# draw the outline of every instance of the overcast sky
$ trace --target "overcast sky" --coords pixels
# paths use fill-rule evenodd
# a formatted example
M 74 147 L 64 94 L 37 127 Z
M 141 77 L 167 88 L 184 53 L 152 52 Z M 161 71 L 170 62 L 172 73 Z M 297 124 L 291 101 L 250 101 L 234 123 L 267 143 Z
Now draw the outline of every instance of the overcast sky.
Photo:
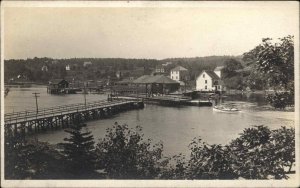
M 263 2 L 258 4 L 243 2 L 239 2 L 232 5 L 230 4 L 223 5 L 216 3 L 207 4 L 194 8 L 182 6 L 176 7 L 155 7 L 158 6 L 127 8 L 87 7 L 83 8 L 67 7 L 62 8 L 48 7 L 5 7 L 4 12 L 4 59 L 42 57 L 62 58 L 83 57 L 112 58 L 116 57 L 127 58 L 151 58 L 160 59 L 172 57 L 188 57 L 218 55 L 240 55 L 258 45 L 264 37 L 276 38 L 290 35 L 296 35 L 299 28 L 298 23 L 298 2 Z

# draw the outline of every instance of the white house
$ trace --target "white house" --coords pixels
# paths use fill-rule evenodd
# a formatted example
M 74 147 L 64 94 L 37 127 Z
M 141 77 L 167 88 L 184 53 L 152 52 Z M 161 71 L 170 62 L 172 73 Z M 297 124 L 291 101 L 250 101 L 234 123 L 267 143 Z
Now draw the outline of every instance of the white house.
M 202 71 L 196 79 L 196 90 L 199 91 L 224 91 L 225 89 L 221 77 L 222 79 L 222 71 L 223 67 L 216 67 L 214 71 L 206 70 Z
M 67 65 L 66 67 L 66 71 L 70 71 L 71 69 L 70 70 L 70 65 Z
M 48 67 L 45 65 L 43 65 L 41 69 L 43 72 L 47 72 L 48 71 Z
M 170 73 L 170 77 L 171 79 L 179 82 L 185 80 L 189 78 L 187 78 L 188 74 L 188 70 L 185 68 L 181 66 L 178 66 L 176 67 L 172 69 L 171 69 Z

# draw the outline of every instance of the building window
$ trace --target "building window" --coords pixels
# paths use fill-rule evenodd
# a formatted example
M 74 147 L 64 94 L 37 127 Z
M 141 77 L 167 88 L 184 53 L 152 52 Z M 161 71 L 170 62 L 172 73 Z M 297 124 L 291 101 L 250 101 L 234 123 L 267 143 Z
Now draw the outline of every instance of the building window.
M 173 76 L 170 77 L 173 79 Z
M 205 86 L 205 89 L 207 89 L 207 86 Z
M 207 80 L 205 80 L 205 84 L 207 84 Z
M 176 76 L 176 79 L 178 79 L 178 76 Z
M 218 89 L 220 89 L 220 85 L 219 84 Z
M 203 78 L 205 78 L 205 74 L 203 74 Z

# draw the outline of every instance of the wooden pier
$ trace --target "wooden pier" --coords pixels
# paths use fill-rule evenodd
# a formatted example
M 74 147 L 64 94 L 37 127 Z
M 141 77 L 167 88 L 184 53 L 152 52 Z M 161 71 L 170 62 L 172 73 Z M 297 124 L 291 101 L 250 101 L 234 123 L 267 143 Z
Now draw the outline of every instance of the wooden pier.
M 141 95 L 131 94 L 133 95 L 119 96 L 112 95 L 114 100 L 141 100 L 149 104 L 156 104 L 164 106 L 212 106 L 212 102 L 208 100 L 201 100 L 195 101 L 197 100 L 192 100 L 191 97 L 181 96 L 169 95 L 165 95 L 149 97 L 145 94 L 144 95 L 140 94 Z
M 81 122 L 111 117 L 111 116 L 116 114 L 127 110 L 138 109 L 144 108 L 144 103 L 140 101 L 121 100 L 113 101 L 102 100 L 102 101 L 91 102 L 86 104 L 76 104 L 60 106 L 49 108 L 41 109 L 37 112 L 38 111 L 26 111 L 4 114 L 5 126 L 5 134 L 13 135 L 22 134 L 22 135 L 41 132 L 43 131 L 59 129 L 60 128 L 66 128 L 73 124 L 78 117 Z

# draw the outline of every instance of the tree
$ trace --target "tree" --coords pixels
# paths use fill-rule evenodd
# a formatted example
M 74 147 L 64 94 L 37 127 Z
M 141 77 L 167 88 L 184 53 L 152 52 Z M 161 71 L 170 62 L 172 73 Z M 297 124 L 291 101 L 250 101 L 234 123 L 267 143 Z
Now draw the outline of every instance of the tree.
M 231 58 L 229 59 L 228 59 L 224 61 L 223 78 L 229 78 L 237 75 L 238 73 L 236 71 L 243 68 L 243 67 L 240 61 L 239 61 L 235 59 Z
M 24 137 L 19 134 L 13 136 L 6 133 L 5 140 L 5 179 L 36 179 L 63 178 L 65 177 L 62 170 L 62 162 L 60 153 L 56 150 L 54 146 L 49 145 L 49 144 L 44 142 L 40 142 L 36 140 L 32 140 L 28 141 L 24 139 Z
M 288 92 L 292 99 L 294 95 L 294 43 L 293 41 L 294 37 L 289 35 L 289 36 L 279 39 L 279 42 L 273 44 L 271 38 L 266 38 L 262 40 L 262 44 L 259 45 L 252 50 L 244 54 L 243 59 L 253 65 L 256 71 L 264 75 L 266 83 L 268 84 L 268 86 L 274 89 L 276 93 L 283 91 Z M 274 98 L 272 100 L 272 96 L 269 96 L 269 100 L 273 101 L 278 99 Z M 278 100 L 281 100 L 281 96 Z M 283 108 L 286 106 L 282 106 Z
M 224 64 L 224 68 L 222 74 L 223 75 L 222 78 L 223 79 L 226 86 L 227 87 L 231 89 L 242 89 L 243 87 L 243 81 L 242 74 L 236 71 L 238 70 L 243 68 L 243 67 L 240 61 L 230 58 L 232 59 L 229 59 L 225 60 Z
M 195 138 L 190 145 L 191 155 L 190 159 L 188 163 L 187 176 L 190 179 L 234 179 L 238 177 L 234 170 L 232 165 L 231 152 L 230 148 L 226 146 L 216 145 L 209 145 L 200 139 Z
M 30 177 L 30 170 L 29 172 L 30 166 L 29 158 L 30 152 L 31 147 L 27 145 L 26 142 L 23 137 L 19 134 L 18 134 L 14 136 L 10 134 L 6 134 L 5 137 L 5 178 L 8 179 L 25 179 Z
M 162 143 L 151 144 L 151 140 L 149 139 L 144 141 L 143 134 L 141 133 L 142 129 L 141 127 L 136 127 L 136 130 L 128 128 L 128 125 L 120 125 L 116 123 L 113 127 L 108 129 L 105 138 L 101 139 L 97 146 L 97 150 L 98 162 L 99 168 L 103 169 L 107 174 L 108 178 L 121 179 L 152 179 L 157 177 L 159 171 L 159 167 L 158 162 L 162 156 Z
M 248 76 L 246 77 L 245 78 L 245 85 L 249 87 L 250 89 L 261 90 L 267 89 L 267 84 L 266 80 L 267 80 L 265 75 L 261 73 L 256 71 L 257 70 L 252 70 Z
M 240 137 L 232 141 L 229 146 L 232 150 L 231 156 L 232 162 L 239 177 L 242 177 L 248 179 L 271 179 L 269 178 L 278 179 L 287 178 L 286 174 L 290 172 L 285 172 L 285 167 L 290 167 L 294 163 L 295 155 L 294 156 L 295 150 L 294 143 L 295 136 L 293 128 L 288 129 L 284 127 L 278 130 L 270 131 L 268 127 L 262 126 L 256 126 L 253 128 L 248 128 L 244 130 Z
M 66 171 L 70 174 L 72 174 L 71 178 L 90 178 L 96 175 L 95 171 L 96 169 L 95 165 L 96 157 L 95 152 L 94 139 L 90 132 L 87 129 L 83 130 L 84 124 L 80 123 L 79 116 L 77 116 L 75 123 L 71 127 L 71 129 L 66 129 L 65 132 L 69 133 L 70 137 L 64 139 L 65 143 L 58 144 L 63 147 L 63 151 L 64 157 L 66 161 Z

